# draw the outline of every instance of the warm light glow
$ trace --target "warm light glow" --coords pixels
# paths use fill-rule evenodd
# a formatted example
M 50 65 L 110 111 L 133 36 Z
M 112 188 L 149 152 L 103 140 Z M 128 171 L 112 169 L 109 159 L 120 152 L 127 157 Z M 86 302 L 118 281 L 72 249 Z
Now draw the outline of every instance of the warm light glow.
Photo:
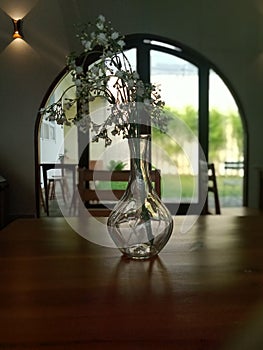
M 18 38 L 22 38 L 22 37 L 17 30 L 15 33 L 14 31 L 13 37 L 14 39 Z
M 0 0 L 1 4 L 1 10 L 5 12 L 10 18 L 19 19 L 23 18 L 36 6 L 39 1 L 40 0 L 28 0 L 24 1 L 20 0 Z
M 21 26 L 22 26 L 22 21 L 21 19 L 15 20 L 17 19 L 12 19 L 14 27 L 14 31 L 13 36 L 14 39 L 20 38 L 21 39 L 23 38 Z

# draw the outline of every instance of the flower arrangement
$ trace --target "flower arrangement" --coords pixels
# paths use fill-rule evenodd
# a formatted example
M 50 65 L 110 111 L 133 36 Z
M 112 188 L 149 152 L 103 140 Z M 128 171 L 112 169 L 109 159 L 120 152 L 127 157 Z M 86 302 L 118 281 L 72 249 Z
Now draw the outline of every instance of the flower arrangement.
M 142 116 L 146 117 L 147 123 L 155 125 L 158 129 L 165 131 L 167 124 L 167 118 L 163 111 L 164 103 L 161 99 L 159 88 L 151 83 L 145 84 L 140 78 L 137 72 L 133 70 L 124 50 L 125 44 L 124 37 L 112 27 L 110 22 L 106 21 L 104 16 L 99 15 L 94 24 L 85 25 L 77 36 L 83 48 L 83 52 L 80 56 L 73 52 L 67 58 L 67 64 L 72 76 L 73 85 L 66 89 L 58 100 L 54 103 L 40 111 L 48 120 L 67 125 L 77 124 L 85 132 L 90 129 L 93 134 L 92 141 L 104 140 L 107 147 L 112 141 L 111 137 L 120 134 L 125 138 L 135 137 L 139 135 Z M 109 113 L 106 119 L 100 123 L 92 119 L 89 109 L 89 103 L 99 97 L 106 99 L 109 106 Z M 67 91 L 74 87 L 76 92 L 74 98 L 67 97 Z M 73 105 L 77 105 L 75 116 L 68 113 Z

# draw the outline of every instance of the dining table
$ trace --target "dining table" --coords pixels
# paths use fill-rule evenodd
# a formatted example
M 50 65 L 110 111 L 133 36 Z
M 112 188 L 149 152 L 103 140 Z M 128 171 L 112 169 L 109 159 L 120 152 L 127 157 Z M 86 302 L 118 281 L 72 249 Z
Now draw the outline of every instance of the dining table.
M 61 187 L 62 192 L 62 194 L 64 190 L 68 190 L 66 184 L 68 179 L 71 179 L 72 187 L 72 193 L 74 196 L 76 185 L 76 172 L 77 164 L 73 163 L 68 163 L 62 162 L 64 163 L 41 163 L 40 165 L 40 169 L 42 169 L 43 182 L 44 188 L 44 192 L 45 196 L 44 201 L 44 206 L 46 214 L 48 217 L 50 215 L 49 208 L 49 183 L 50 181 L 54 181 L 57 179 L 62 179 L 63 184 L 61 183 L 62 189 Z M 48 177 L 48 173 L 50 170 L 55 171 L 59 171 L 59 176 L 53 175 L 49 179 Z M 70 172 L 70 176 L 65 174 L 68 170 Z M 63 196 L 64 198 L 64 193 Z
M 185 216 L 174 216 L 174 232 L 165 247 L 156 257 L 147 260 L 133 260 L 123 257 L 118 249 L 93 242 L 78 233 L 65 217 L 25 218 L 16 219 L 0 231 L 0 349 L 52 349 L 56 350 L 67 349 L 134 349 L 226 350 L 263 349 L 263 215 L 204 215 L 197 218 L 185 233 L 181 229 Z M 106 218 L 89 218 L 86 229 L 94 235 L 107 235 Z

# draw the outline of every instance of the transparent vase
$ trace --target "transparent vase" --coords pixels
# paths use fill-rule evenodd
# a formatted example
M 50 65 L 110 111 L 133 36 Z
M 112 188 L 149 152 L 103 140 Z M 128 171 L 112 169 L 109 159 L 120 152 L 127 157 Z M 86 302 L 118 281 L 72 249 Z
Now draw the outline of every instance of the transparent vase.
M 131 163 L 131 167 L 130 178 L 125 193 L 116 205 L 110 215 L 107 222 L 108 230 L 111 237 L 115 244 L 123 254 L 125 256 L 134 259 L 148 259 L 158 254 L 168 241 L 173 231 L 173 220 L 170 213 L 155 191 L 149 173 L 149 154 L 150 140 L 149 135 L 144 135 L 140 137 L 128 139 L 130 151 Z

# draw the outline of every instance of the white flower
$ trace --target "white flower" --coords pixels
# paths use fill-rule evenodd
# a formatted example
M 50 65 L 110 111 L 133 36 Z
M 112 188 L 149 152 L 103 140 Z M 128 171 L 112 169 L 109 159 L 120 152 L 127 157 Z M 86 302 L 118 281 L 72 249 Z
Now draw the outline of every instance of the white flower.
M 83 69 L 82 66 L 76 66 L 76 68 L 75 69 L 77 74 L 82 74 L 83 73 Z
M 120 40 L 116 43 L 122 48 L 125 46 L 125 42 L 122 40 Z
M 76 79 L 75 82 L 75 84 L 77 87 L 82 85 L 82 83 L 80 79 Z
M 143 85 L 138 85 L 137 88 L 137 94 L 140 98 L 141 97 L 144 95 L 145 90 Z
M 105 34 L 103 33 L 99 33 L 97 37 L 98 43 L 102 45 L 105 45 L 107 42 L 107 38 Z
M 115 40 L 119 37 L 119 33 L 117 32 L 113 32 L 111 35 L 111 39 Z
M 93 25 L 84 26 L 82 32 L 77 36 L 83 48 L 83 59 L 79 60 L 77 54 L 68 55 L 67 62 L 71 71 L 76 97 L 71 99 L 65 96 L 66 90 L 57 102 L 46 108 L 40 111 L 43 115 L 45 112 L 48 118 L 55 121 L 60 124 L 64 124 L 75 123 L 80 125 L 83 131 L 91 130 L 95 135 L 94 140 L 104 139 L 106 147 L 111 141 L 108 135 L 107 126 L 115 126 L 115 134 L 122 134 L 124 138 L 133 137 L 134 129 L 129 127 L 130 120 L 129 117 L 132 112 L 137 111 L 136 100 L 143 101 L 142 106 L 150 115 L 153 122 L 159 122 L 160 110 L 164 104 L 160 99 L 159 90 L 150 84 L 145 85 L 139 77 L 139 74 L 131 69 L 131 64 L 123 51 L 125 44 L 124 37 L 111 26 L 110 22 L 105 23 L 105 17 L 100 15 Z M 89 103 L 99 96 L 105 98 L 109 104 L 116 106 L 110 113 L 109 118 L 101 126 L 92 120 L 89 114 L 90 107 Z M 98 60 L 94 63 L 89 65 L 89 59 L 87 59 L 93 52 L 98 56 Z M 73 105 L 77 106 L 75 116 L 72 117 L 72 112 L 68 113 L 68 111 Z M 98 52 L 96 46 L 100 46 Z
M 91 42 L 90 41 L 86 41 L 84 45 L 84 46 L 86 50 L 90 50 L 91 48 Z
M 122 78 L 124 74 L 124 72 L 119 70 L 120 71 L 116 71 L 115 76 L 119 78 Z
M 113 52 L 109 50 L 109 51 L 106 52 L 106 57 L 110 57 L 109 58 L 114 54 Z
M 104 22 L 105 22 L 105 17 L 103 15 L 99 15 L 98 18 L 99 21 Z
M 127 82 L 128 88 L 133 88 L 134 86 L 134 81 L 131 79 L 130 78 Z
M 139 74 L 135 71 L 134 70 L 132 74 L 134 79 L 137 80 L 139 79 Z
M 95 65 L 93 66 L 92 66 L 90 70 L 91 74 L 96 75 L 99 73 L 99 67 Z
M 99 30 L 103 30 L 104 28 L 104 24 L 102 23 L 97 23 L 96 25 Z

